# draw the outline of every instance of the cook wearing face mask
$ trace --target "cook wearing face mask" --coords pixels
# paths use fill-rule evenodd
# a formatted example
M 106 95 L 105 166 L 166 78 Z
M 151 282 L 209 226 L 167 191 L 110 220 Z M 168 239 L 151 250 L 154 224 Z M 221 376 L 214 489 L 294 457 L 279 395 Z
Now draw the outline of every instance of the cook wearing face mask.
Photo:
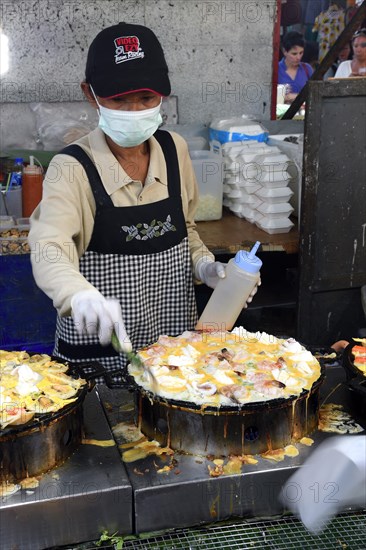
M 53 157 L 45 178 L 42 202 L 32 216 L 29 241 L 33 249 L 40 252 L 32 255 L 33 272 L 37 283 L 53 301 L 58 313 L 54 354 L 72 361 L 98 360 L 108 369 L 125 368 L 125 356 L 117 353 L 111 345 L 112 332 L 116 333 L 124 350 L 137 350 L 156 340 L 162 334 L 175 335 L 194 328 L 197 320 L 194 286 L 194 279 L 214 287 L 220 278 L 225 276 L 225 264 L 218 263 L 199 238 L 193 221 L 198 199 L 197 185 L 186 142 L 179 135 L 158 129 L 163 120 L 160 112 L 162 99 L 171 93 L 168 69 L 162 48 L 155 34 L 145 26 L 122 23 L 102 30 L 90 45 L 82 89 L 89 102 L 98 111 L 99 123 L 97 128 Z

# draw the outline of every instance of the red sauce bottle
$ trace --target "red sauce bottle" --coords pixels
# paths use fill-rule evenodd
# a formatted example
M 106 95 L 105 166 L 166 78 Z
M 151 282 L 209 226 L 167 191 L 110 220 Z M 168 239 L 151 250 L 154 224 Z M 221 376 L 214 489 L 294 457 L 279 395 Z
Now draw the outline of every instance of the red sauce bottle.
M 43 168 L 34 164 L 34 159 L 31 155 L 30 160 L 30 164 L 26 166 L 23 171 L 22 184 L 22 213 L 23 217 L 29 217 L 42 199 L 43 173 Z

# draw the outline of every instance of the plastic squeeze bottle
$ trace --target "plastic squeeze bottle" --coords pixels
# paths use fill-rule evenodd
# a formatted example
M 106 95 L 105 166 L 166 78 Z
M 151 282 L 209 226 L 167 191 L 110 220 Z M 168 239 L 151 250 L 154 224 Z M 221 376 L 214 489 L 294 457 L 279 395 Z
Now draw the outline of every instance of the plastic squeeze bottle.
M 43 169 L 42 165 L 38 166 L 34 164 L 34 157 L 30 155 L 30 164 L 26 166 L 23 171 L 22 196 L 22 213 L 23 217 L 29 217 L 41 200 L 42 196 L 43 174 Z
M 8 175 L 8 181 L 9 185 L 6 185 L 5 189 L 2 189 L 2 194 L 1 198 L 3 203 L 0 207 L 0 211 L 3 212 L 3 205 L 6 214 L 18 218 L 22 216 L 22 179 L 24 166 L 23 165 L 23 158 L 17 157 L 14 161 L 11 171 Z
M 255 255 L 260 245 L 258 240 L 250 251 L 239 251 L 228 263 L 226 270 L 226 278 L 220 279 L 209 300 L 196 326 L 196 330 L 215 331 L 228 331 L 232 329 L 250 294 L 259 280 L 260 272 L 262 261 Z
M 24 168 L 23 162 L 23 158 L 18 157 L 14 159 L 14 164 L 12 170 L 10 185 L 13 186 L 20 186 L 22 183 L 22 176 Z

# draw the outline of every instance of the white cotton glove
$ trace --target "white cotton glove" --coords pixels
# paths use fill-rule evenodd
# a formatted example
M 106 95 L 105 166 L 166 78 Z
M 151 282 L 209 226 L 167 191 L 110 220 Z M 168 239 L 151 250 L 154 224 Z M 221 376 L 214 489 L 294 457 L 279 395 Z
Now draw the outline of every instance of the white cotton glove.
M 244 309 L 248 307 L 248 304 L 252 302 L 253 298 L 257 292 L 258 291 L 258 287 L 261 286 L 261 279 L 260 276 L 257 283 L 251 292 L 248 297 L 245 306 L 244 304 Z
M 71 303 L 72 315 L 77 332 L 81 335 L 87 333 L 89 336 L 97 334 L 101 345 L 108 345 L 111 341 L 112 334 L 114 329 L 122 348 L 124 352 L 132 351 L 132 345 L 126 331 L 122 317 L 120 305 L 117 299 L 107 299 L 99 292 L 95 289 L 78 291 L 71 299 Z
M 364 508 L 366 504 L 366 436 L 359 435 L 347 436 L 333 437 L 321 443 L 300 468 L 291 476 L 282 489 L 280 499 L 291 511 L 298 515 L 305 526 L 312 532 L 318 534 L 335 515 L 349 506 Z
M 213 289 L 215 288 L 220 279 L 225 278 L 225 272 L 226 264 L 213 260 L 206 256 L 199 259 L 197 263 L 195 268 L 195 272 L 196 278 L 200 280 L 209 287 Z

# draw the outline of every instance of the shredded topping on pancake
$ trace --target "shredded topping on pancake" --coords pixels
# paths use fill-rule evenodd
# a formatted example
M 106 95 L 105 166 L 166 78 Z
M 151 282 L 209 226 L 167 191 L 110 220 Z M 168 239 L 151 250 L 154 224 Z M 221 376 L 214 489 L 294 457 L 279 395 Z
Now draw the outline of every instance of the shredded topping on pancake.
M 141 369 L 137 364 L 129 364 L 128 369 L 138 385 L 160 397 L 214 407 L 238 405 L 299 395 L 304 390 L 309 390 L 321 374 L 320 364 L 313 355 L 294 339 L 280 339 L 265 333 L 249 333 L 240 326 L 231 332 L 185 332 L 177 337 L 161 336 L 157 342 L 142 350 L 138 354 L 144 363 L 145 369 Z M 154 378 L 154 388 L 150 381 Z
M 87 382 L 81 378 L 77 379 L 67 375 L 68 366 L 54 361 L 46 354 L 30 356 L 26 351 L 8 351 L 0 350 L 0 430 L 9 425 L 18 425 L 26 423 L 33 418 L 35 414 L 43 414 L 57 411 L 76 400 L 78 391 Z

